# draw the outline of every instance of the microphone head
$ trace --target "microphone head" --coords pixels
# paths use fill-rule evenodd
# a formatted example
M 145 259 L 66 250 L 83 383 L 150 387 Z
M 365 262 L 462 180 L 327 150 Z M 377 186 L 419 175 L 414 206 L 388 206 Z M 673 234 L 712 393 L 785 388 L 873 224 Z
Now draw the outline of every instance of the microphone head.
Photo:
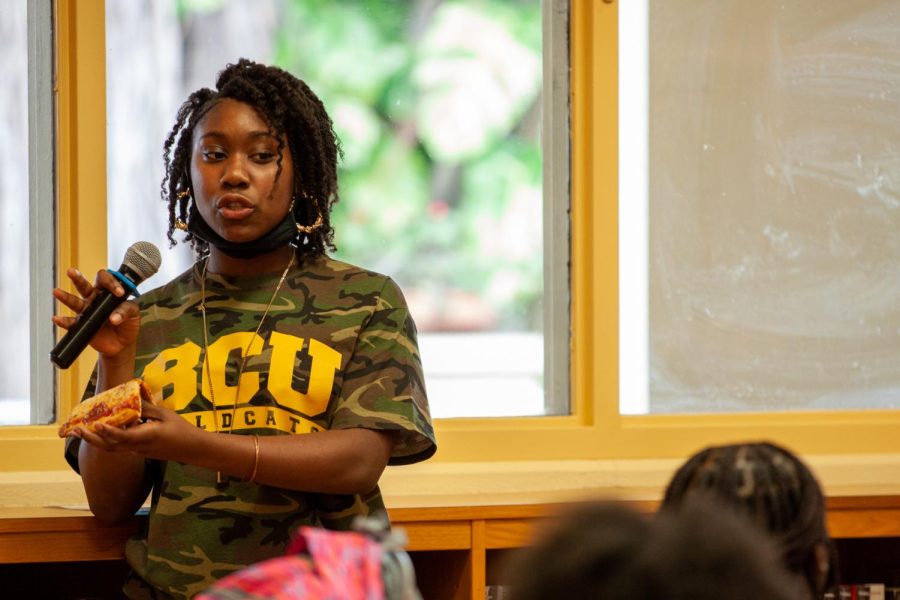
M 140 241 L 131 245 L 127 250 L 122 264 L 123 268 L 128 268 L 131 272 L 135 274 L 137 280 L 133 283 L 137 284 L 155 274 L 158 270 L 161 264 L 161 255 L 159 250 L 154 244 L 144 241 Z

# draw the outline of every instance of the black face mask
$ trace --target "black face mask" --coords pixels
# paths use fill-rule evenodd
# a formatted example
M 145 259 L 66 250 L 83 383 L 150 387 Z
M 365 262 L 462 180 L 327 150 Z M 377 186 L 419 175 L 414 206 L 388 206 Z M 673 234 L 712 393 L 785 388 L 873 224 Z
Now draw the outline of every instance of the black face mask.
M 255 240 L 244 242 L 231 242 L 223 238 L 210 227 L 192 203 L 188 220 L 188 231 L 195 237 L 208 243 L 227 255 L 234 258 L 245 259 L 251 258 L 274 251 L 290 243 L 297 234 L 296 222 L 290 210 L 281 222 L 267 233 Z

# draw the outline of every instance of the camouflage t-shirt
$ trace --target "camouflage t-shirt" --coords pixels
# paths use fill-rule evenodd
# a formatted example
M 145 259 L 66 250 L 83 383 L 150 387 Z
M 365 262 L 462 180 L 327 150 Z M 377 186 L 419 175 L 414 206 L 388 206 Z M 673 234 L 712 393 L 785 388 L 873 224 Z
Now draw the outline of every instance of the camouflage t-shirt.
M 281 274 L 234 278 L 209 273 L 206 282 L 209 378 L 205 364 L 199 264 L 139 299 L 141 322 L 136 371 L 150 387 L 157 402 L 172 409 L 197 427 L 237 435 L 289 435 L 358 427 L 395 432 L 396 444 L 389 464 L 407 464 L 430 458 L 435 449 L 414 325 L 400 290 L 391 279 L 324 256 L 292 269 L 273 302 L 257 336 L 253 336 Z M 226 484 L 215 484 L 216 472 L 178 462 L 153 462 L 150 467 L 155 479 L 146 531 L 127 543 L 126 558 L 139 578 L 125 586 L 129 597 L 190 597 L 225 575 L 254 562 L 283 554 L 291 534 L 304 524 L 346 530 L 354 517 L 385 509 L 378 487 L 364 496 L 342 496 L 291 491 L 230 478 Z M 69 463 L 77 464 L 77 444 L 68 444 Z M 247 356 L 239 383 L 238 374 L 245 350 Z M 208 398 L 215 396 L 216 411 Z

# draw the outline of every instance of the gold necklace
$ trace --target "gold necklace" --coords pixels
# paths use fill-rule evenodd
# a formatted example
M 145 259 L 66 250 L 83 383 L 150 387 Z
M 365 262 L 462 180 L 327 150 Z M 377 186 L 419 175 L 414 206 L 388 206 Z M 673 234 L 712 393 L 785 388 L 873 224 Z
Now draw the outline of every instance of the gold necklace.
M 224 433 L 231 434 L 233 430 L 234 417 L 240 396 L 240 389 L 243 371 L 248 358 L 251 345 L 256 338 L 287 275 L 294 263 L 295 254 L 292 250 L 290 259 L 280 278 L 259 322 L 242 355 L 238 373 L 236 393 L 231 409 L 229 427 Z M 205 282 L 208 268 L 209 258 L 207 256 L 201 276 L 201 296 L 200 309 L 202 317 L 204 344 L 204 363 L 211 402 L 213 408 L 215 432 L 219 433 L 217 406 L 212 382 L 209 359 L 209 349 L 206 304 Z M 221 471 L 216 471 L 216 483 L 221 484 L 225 482 Z

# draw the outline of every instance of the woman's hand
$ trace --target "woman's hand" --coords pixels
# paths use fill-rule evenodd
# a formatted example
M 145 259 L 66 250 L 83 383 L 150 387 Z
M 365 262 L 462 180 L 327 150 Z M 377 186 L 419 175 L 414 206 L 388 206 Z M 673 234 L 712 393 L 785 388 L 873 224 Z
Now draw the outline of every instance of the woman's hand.
M 172 410 L 142 401 L 142 421 L 124 428 L 97 423 L 94 432 L 81 428 L 76 429 L 73 434 L 97 448 L 112 452 L 134 452 L 153 459 L 188 462 L 195 436 L 202 435 L 203 431 L 193 426 Z
M 75 435 L 97 447 L 112 452 L 135 452 L 148 458 L 186 462 L 192 443 L 192 437 L 204 432 L 193 426 L 172 410 L 158 406 L 146 401 L 142 401 L 142 421 L 125 428 L 97 424 L 94 432 L 79 427 L 76 431 Z
M 134 302 L 126 301 L 113 310 L 110 316 L 90 342 L 92 347 L 100 354 L 109 357 L 115 357 L 124 350 L 136 344 L 140 325 L 140 316 L 138 307 Z M 66 273 L 73 283 L 78 295 L 67 292 L 59 288 L 53 290 L 53 297 L 77 314 L 80 315 L 101 290 L 107 290 L 114 295 L 122 297 L 127 294 L 120 282 L 106 270 L 99 271 L 93 286 L 77 269 L 69 268 Z M 56 315 L 51 318 L 54 324 L 67 330 L 76 322 L 77 317 L 67 317 Z

